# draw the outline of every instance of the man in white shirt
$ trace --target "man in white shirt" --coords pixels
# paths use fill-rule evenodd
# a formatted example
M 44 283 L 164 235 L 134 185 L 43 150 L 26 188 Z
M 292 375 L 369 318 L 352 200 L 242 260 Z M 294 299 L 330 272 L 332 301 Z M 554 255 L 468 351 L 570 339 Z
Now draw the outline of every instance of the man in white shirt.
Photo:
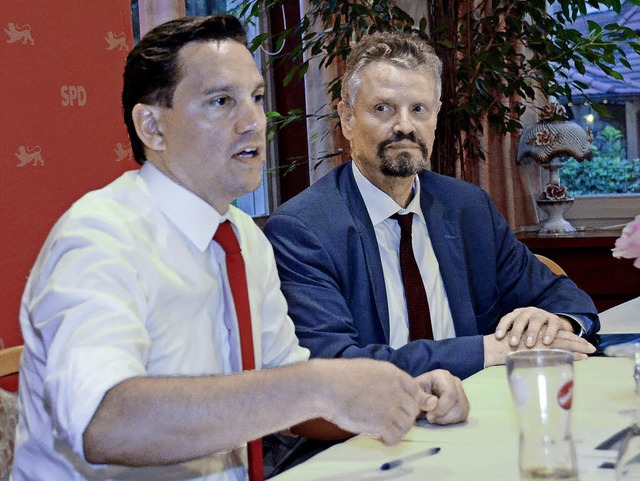
M 20 375 L 20 412 L 12 477 L 14 481 L 138 479 L 169 480 L 246 480 L 246 442 L 296 425 L 302 434 L 316 434 L 321 427 L 331 432 L 368 432 L 389 444 L 398 443 L 422 411 L 431 421 L 443 424 L 467 419 L 468 404 L 459 380 L 443 370 L 413 378 L 389 363 L 362 359 L 346 361 L 308 360 L 308 351 L 299 346 L 281 290 L 271 247 L 251 218 L 229 204 L 237 197 L 258 187 L 264 163 L 266 122 L 262 104 L 264 83 L 247 48 L 244 30 L 235 17 L 223 16 L 179 19 L 156 28 L 144 37 L 126 60 L 123 94 L 124 116 L 140 171 L 126 173 L 105 188 L 85 195 L 55 224 L 33 268 L 23 296 L 20 319 L 25 345 Z M 245 264 L 256 370 L 242 372 L 238 322 L 222 247 L 212 239 L 222 222 L 229 220 L 240 243 Z

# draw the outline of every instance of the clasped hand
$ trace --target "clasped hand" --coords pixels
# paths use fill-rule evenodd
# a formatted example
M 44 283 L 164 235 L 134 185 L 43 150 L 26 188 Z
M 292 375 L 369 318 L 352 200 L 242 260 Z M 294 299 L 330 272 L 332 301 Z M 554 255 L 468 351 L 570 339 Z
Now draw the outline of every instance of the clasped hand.
M 426 417 L 429 422 L 440 424 L 448 424 L 466 420 L 469 410 L 469 404 L 460 380 L 445 370 L 435 370 L 414 378 L 390 363 L 363 359 L 348 360 L 348 369 L 336 374 L 331 385 L 332 412 L 325 418 L 351 433 L 367 433 L 378 436 L 383 443 L 390 445 L 399 443 L 407 432 L 413 427 L 419 415 L 426 412 Z M 340 363 L 333 363 L 330 367 L 339 367 Z
M 575 360 L 586 359 L 587 355 L 595 352 L 595 347 L 587 341 L 574 333 L 573 326 L 569 320 L 536 307 L 525 307 L 516 309 L 502 318 L 497 325 L 495 335 L 485 336 L 485 365 L 504 364 L 507 353 L 519 350 L 537 348 L 555 348 L 567 350 L 573 352 Z

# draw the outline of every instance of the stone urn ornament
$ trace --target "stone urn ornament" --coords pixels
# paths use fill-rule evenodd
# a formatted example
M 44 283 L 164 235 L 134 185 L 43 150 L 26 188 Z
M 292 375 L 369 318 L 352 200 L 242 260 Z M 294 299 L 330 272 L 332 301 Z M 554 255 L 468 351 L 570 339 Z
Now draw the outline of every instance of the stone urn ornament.
M 516 163 L 520 165 L 536 162 L 549 172 L 548 181 L 537 201 L 537 205 L 548 215 L 548 219 L 542 224 L 539 233 L 544 234 L 562 234 L 577 230 L 563 217 L 565 211 L 573 205 L 574 199 L 567 190 L 566 186 L 561 183 L 559 172 L 565 161 L 572 157 L 578 161 L 591 160 L 593 156 L 591 145 L 593 139 L 591 131 L 583 128 L 573 121 L 567 120 L 565 107 L 557 103 L 551 103 L 542 108 L 538 122 L 524 130 L 519 142 Z

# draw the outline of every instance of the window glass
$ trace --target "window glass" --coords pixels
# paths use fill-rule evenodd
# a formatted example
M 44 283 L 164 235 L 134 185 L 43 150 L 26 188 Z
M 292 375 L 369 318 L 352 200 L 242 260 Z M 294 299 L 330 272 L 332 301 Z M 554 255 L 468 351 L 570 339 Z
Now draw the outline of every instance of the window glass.
M 620 81 L 608 76 L 596 68 L 587 68 L 585 73 L 581 74 L 576 71 L 568 73 L 571 79 L 586 84 L 585 96 L 575 95 L 572 103 L 564 102 L 571 119 L 592 132 L 594 160 L 580 163 L 573 159 L 566 162 L 560 173 L 562 181 L 574 196 L 625 194 L 640 194 L 640 149 L 638 140 L 640 129 L 640 69 L 635 68 L 631 70 L 620 64 L 617 69 L 625 79 Z M 611 9 L 590 8 L 585 16 L 579 17 L 572 27 L 587 33 L 587 22 L 592 21 L 604 27 L 608 24 L 615 22 L 636 31 L 640 31 L 640 8 L 628 1 L 623 4 L 620 14 Z M 640 66 L 640 55 L 631 49 L 626 49 L 627 60 L 634 66 Z M 609 116 L 602 116 L 593 108 L 596 103 L 607 108 Z

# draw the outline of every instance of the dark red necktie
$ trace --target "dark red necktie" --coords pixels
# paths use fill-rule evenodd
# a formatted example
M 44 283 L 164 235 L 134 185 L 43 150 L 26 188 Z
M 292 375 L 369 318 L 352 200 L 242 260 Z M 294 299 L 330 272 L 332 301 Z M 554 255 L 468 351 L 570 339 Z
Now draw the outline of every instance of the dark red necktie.
M 409 328 L 409 340 L 426 339 L 433 339 L 433 335 L 429 308 L 425 288 L 414 254 L 412 244 L 412 227 L 413 213 L 403 215 L 396 213 L 390 217 L 398 222 L 401 230 L 400 249 L 400 263 L 407 307 Z
M 255 360 L 253 344 L 251 319 L 245 266 L 240 247 L 236 236 L 229 221 L 224 221 L 218 228 L 213 238 L 224 249 L 226 256 L 227 273 L 237 315 L 243 370 L 255 370 Z M 257 439 L 248 443 L 249 481 L 263 481 L 264 477 L 262 449 L 262 439 Z

